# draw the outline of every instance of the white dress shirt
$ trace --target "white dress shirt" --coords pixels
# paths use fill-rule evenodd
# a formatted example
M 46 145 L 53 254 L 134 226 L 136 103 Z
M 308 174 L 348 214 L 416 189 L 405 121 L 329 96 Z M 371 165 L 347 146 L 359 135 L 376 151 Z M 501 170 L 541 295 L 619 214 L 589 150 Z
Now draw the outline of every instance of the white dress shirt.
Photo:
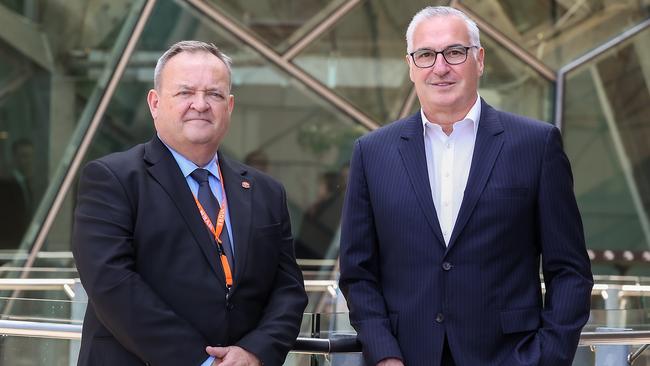
M 433 199 L 441 229 L 446 245 L 448 245 L 460 209 L 468 179 L 480 116 L 481 108 L 480 98 L 477 94 L 476 101 L 466 116 L 461 120 L 453 124 L 453 132 L 449 135 L 445 134 L 440 125 L 430 122 L 421 109 L 421 115 L 424 128 L 424 138 L 428 175 Z

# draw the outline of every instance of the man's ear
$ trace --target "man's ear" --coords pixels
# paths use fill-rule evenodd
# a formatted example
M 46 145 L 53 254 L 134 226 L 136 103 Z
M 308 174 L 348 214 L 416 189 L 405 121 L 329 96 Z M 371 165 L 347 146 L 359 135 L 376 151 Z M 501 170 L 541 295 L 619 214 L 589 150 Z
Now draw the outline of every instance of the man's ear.
M 409 70 L 409 77 L 412 82 L 414 82 L 414 79 L 412 73 L 413 68 L 412 65 L 412 59 L 408 53 L 405 57 L 405 60 Z
M 155 120 L 157 117 L 159 105 L 159 97 L 157 92 L 155 89 L 151 89 L 148 93 L 147 98 L 147 102 L 153 119 Z
M 234 108 L 234 105 L 235 99 L 234 95 L 230 94 L 228 97 L 228 113 L 231 114 Z

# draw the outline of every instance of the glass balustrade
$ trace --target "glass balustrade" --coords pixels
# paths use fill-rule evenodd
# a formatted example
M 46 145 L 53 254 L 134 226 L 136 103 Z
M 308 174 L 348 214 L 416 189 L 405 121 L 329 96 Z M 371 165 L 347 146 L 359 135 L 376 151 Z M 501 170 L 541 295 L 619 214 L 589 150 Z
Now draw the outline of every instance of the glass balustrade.
M 81 326 L 87 300 L 79 281 L 74 278 L 74 274 L 61 272 L 59 268 L 48 271 L 43 269 L 31 273 L 26 279 L 0 278 L 0 290 L 6 296 L 0 298 L 0 364 L 10 366 L 41 364 L 56 365 L 75 365 L 78 353 Z M 573 366 L 610 366 L 627 365 L 627 357 L 632 356 L 635 360 L 634 365 L 646 365 L 650 360 L 650 351 L 646 354 L 644 345 L 650 342 L 650 278 L 631 276 L 595 276 L 596 284 L 592 293 L 592 309 L 589 320 L 584 329 Z M 355 338 L 356 334 L 350 324 L 345 301 L 334 280 L 308 278 L 305 282 L 314 309 L 319 308 L 319 312 L 304 313 L 298 341 L 284 364 L 288 366 L 364 365 L 359 346 Z

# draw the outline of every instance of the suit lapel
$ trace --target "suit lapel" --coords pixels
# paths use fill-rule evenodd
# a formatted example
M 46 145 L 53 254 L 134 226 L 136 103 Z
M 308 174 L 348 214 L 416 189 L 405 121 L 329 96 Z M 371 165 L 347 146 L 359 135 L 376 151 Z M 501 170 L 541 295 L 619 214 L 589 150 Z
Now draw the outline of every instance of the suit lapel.
M 448 250 L 451 248 L 467 223 L 486 184 L 504 142 L 503 127 L 495 110 L 481 99 L 481 114 L 472 159 L 469 175 L 460 210 L 449 243 Z
M 411 183 L 427 221 L 439 242 L 444 246 L 444 241 L 431 193 L 431 186 L 429 181 L 423 133 L 423 127 L 419 110 L 416 114 L 412 115 L 406 123 L 400 135 L 399 150 L 404 165 Z
M 252 178 L 247 174 L 247 170 L 226 158 L 219 152 L 219 163 L 223 177 L 232 231 L 235 262 L 234 285 L 233 292 L 239 282 L 238 280 L 244 272 L 249 247 L 252 218 L 252 191 L 256 188 Z M 246 181 L 249 188 L 244 187 Z
M 158 137 L 154 137 L 150 142 L 145 145 L 145 152 L 144 159 L 149 165 L 147 169 L 149 173 L 161 186 L 166 192 L 174 203 L 187 225 L 216 276 L 225 283 L 225 277 L 221 268 L 218 264 L 218 253 L 216 248 L 205 225 L 201 219 L 192 194 L 182 173 L 178 165 L 169 151 L 159 139 Z

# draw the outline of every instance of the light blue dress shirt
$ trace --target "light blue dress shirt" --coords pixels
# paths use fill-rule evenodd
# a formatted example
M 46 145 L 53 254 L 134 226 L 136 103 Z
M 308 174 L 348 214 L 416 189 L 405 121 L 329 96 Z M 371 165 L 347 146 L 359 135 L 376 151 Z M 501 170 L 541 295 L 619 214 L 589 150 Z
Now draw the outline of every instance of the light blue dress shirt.
M 199 185 L 190 175 L 195 169 L 200 168 L 206 169 L 211 173 L 209 176 L 209 186 L 221 206 L 224 195 L 221 184 L 219 180 L 219 174 L 218 161 L 215 156 L 206 166 L 200 167 L 185 157 L 163 142 L 172 154 L 183 174 L 190 189 L 195 197 L 197 197 Z M 231 226 L 228 207 L 226 207 L 226 215 L 225 219 L 233 254 L 235 253 Z M 214 357 L 210 356 L 199 366 L 210 366 L 215 359 Z
M 206 166 L 200 167 L 176 151 L 172 148 L 165 144 L 172 154 L 183 174 L 190 189 L 195 197 L 197 197 L 199 185 L 190 175 L 196 168 L 202 168 L 207 170 L 211 173 L 209 176 L 209 187 L 221 206 L 224 195 L 222 193 L 222 187 L 219 178 L 219 174 L 218 161 L 215 156 Z M 229 214 L 229 208 L 226 206 L 226 215 L 225 219 L 229 237 L 232 248 L 233 256 L 235 252 L 230 219 Z

